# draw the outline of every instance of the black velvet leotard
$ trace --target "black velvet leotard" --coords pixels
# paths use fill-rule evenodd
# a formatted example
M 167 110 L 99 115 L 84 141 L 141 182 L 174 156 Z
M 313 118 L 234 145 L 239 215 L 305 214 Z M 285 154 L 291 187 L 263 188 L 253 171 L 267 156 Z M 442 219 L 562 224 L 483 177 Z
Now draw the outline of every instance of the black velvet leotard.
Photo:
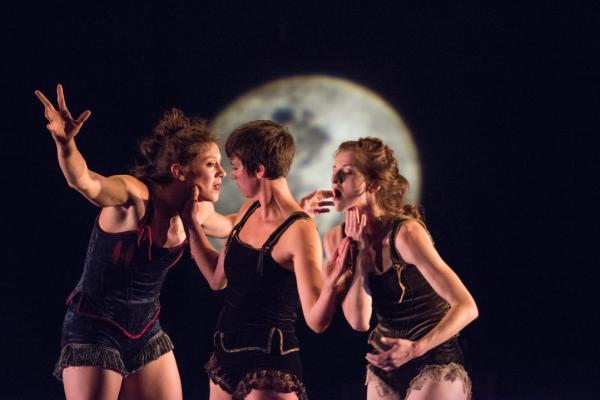
M 368 341 L 376 353 L 390 349 L 381 342 L 381 337 L 403 338 L 413 341 L 420 339 L 436 326 L 449 310 L 449 304 L 438 295 L 420 272 L 416 266 L 405 262 L 395 248 L 395 238 L 402 224 L 411 219 L 405 217 L 395 220 L 389 238 L 392 266 L 382 273 L 372 272 L 368 278 L 372 301 L 372 306 L 378 323 L 370 333 Z M 387 372 L 371 364 L 368 369 L 404 399 L 412 381 L 427 369 L 443 366 L 449 366 L 467 379 L 463 366 L 463 355 L 456 336 L 420 356 L 395 369 Z
M 299 346 L 295 331 L 296 312 L 300 305 L 295 274 L 278 264 L 271 256 L 271 250 L 285 230 L 296 220 L 310 217 L 302 212 L 293 213 L 272 233 L 260 250 L 240 241 L 239 234 L 249 216 L 261 205 L 255 201 L 231 233 L 228 240 L 224 266 L 228 282 L 225 303 L 218 320 L 214 337 L 215 352 L 207 364 L 206 369 L 211 379 L 236 398 L 241 398 L 253 389 L 272 390 L 283 392 L 296 392 L 299 398 L 305 398 L 306 394 L 302 382 L 302 368 L 299 353 Z

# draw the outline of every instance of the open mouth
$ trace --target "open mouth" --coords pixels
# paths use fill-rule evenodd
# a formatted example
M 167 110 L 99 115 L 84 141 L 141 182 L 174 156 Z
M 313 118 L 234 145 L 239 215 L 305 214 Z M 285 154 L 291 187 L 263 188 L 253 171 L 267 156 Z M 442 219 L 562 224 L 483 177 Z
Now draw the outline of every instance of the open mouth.
M 336 189 L 333 191 L 334 195 L 334 199 L 338 199 L 342 197 L 342 194 L 340 190 L 338 189 Z

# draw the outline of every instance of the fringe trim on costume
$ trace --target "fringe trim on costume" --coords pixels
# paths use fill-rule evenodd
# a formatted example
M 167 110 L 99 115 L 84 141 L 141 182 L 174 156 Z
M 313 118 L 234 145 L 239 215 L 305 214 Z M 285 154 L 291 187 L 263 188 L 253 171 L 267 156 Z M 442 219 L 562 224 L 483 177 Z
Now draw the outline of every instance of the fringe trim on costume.
M 462 365 L 453 362 L 446 365 L 428 365 L 424 367 L 416 377 L 412 379 L 407 390 L 406 398 L 407 398 L 412 390 L 421 390 L 426 381 L 430 379 L 436 382 L 440 382 L 443 380 L 453 382 L 458 379 L 463 382 L 463 390 L 469 400 L 471 399 L 472 386 L 470 378 Z
M 114 349 L 102 345 L 94 344 L 69 343 L 62 348 L 61 354 L 53 372 L 54 376 L 62 382 L 62 373 L 65 368 L 73 366 L 92 366 L 115 371 L 123 375 L 128 374 L 119 353 Z
M 204 368 L 209 378 L 212 382 L 216 384 L 229 394 L 233 393 L 233 388 L 227 383 L 228 379 L 227 375 L 219 364 L 214 353 L 213 353 L 207 362 L 204 366 Z
M 153 337 L 149 341 L 137 354 L 130 365 L 134 365 L 133 369 L 126 375 L 134 374 L 146 365 L 172 350 L 173 350 L 174 346 L 169 336 L 163 331 L 161 331 Z
M 283 393 L 288 393 L 295 392 L 299 400 L 308 400 L 305 387 L 301 380 L 295 375 L 290 373 L 278 370 L 270 370 L 262 369 L 248 373 L 238 385 L 232 396 L 233 400 L 243 400 L 253 389 L 260 390 L 270 390 Z

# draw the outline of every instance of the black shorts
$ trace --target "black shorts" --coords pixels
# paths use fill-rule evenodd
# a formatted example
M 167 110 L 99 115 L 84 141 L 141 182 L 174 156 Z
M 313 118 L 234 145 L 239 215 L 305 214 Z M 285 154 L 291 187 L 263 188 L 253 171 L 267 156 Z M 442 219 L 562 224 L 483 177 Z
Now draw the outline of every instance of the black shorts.
M 169 337 L 162 329 L 158 320 L 154 321 L 143 334 L 142 336 L 136 339 L 131 339 L 125 336 L 116 326 L 104 321 L 76 314 L 75 305 L 70 304 L 64 319 L 61 344 L 62 350 L 53 374 L 61 381 L 63 369 L 72 366 L 90 366 L 113 370 L 125 376 L 135 373 L 150 362 L 173 350 L 173 345 Z
M 457 378 L 462 380 L 465 386 L 465 390 L 470 394 L 471 383 L 467 373 L 464 368 L 463 354 L 456 336 L 432 349 L 420 357 L 411 360 L 407 363 L 389 372 L 368 363 L 367 383 L 372 373 L 381 380 L 389 390 L 399 394 L 400 398 L 405 398 L 412 387 L 419 382 L 422 377 L 434 376 L 441 371 L 448 375 L 452 380 Z M 399 337 L 395 331 L 378 325 L 370 334 L 368 340 L 375 354 L 390 348 L 381 342 L 381 337 Z
M 283 393 L 295 392 L 300 400 L 307 400 L 306 390 L 302 381 L 302 364 L 298 349 L 283 351 L 281 331 L 275 330 L 270 337 L 268 345 L 260 349 L 225 349 L 221 340 L 215 340 L 215 350 L 206 364 L 205 369 L 211 381 L 233 396 L 233 399 L 242 399 L 252 390 L 270 390 Z M 218 339 L 218 333 L 214 336 Z

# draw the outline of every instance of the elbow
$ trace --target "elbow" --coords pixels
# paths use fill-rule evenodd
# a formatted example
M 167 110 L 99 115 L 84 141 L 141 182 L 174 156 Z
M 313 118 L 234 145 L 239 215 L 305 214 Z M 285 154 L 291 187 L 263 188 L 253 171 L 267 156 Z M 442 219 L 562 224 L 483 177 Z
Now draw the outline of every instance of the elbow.
M 472 300 L 462 303 L 456 305 L 457 312 L 459 310 L 460 314 L 464 320 L 466 325 L 478 318 L 479 314 L 478 308 L 474 300 L 470 299 Z
M 330 324 L 321 324 L 311 323 L 307 323 L 307 324 L 312 331 L 318 334 L 322 333 L 326 330 L 329 325 Z
M 209 281 L 209 287 L 214 291 L 220 291 L 226 288 L 227 285 L 226 282 L 221 282 Z
M 369 308 L 361 312 L 357 312 L 354 310 L 350 310 L 344 307 L 344 316 L 347 322 L 353 330 L 361 332 L 367 332 L 370 328 L 371 313 L 371 309 Z
M 370 327 L 368 322 L 364 321 L 356 321 L 350 322 L 349 320 L 349 323 L 352 329 L 356 331 L 362 332 L 366 332 L 368 331 Z
M 479 314 L 479 311 L 477 306 L 475 302 L 473 300 L 469 308 L 470 312 L 469 310 L 470 323 L 471 322 L 478 318 Z
M 83 190 L 82 186 L 78 181 L 67 179 L 67 183 L 68 187 L 77 191 L 81 193 L 83 192 Z

